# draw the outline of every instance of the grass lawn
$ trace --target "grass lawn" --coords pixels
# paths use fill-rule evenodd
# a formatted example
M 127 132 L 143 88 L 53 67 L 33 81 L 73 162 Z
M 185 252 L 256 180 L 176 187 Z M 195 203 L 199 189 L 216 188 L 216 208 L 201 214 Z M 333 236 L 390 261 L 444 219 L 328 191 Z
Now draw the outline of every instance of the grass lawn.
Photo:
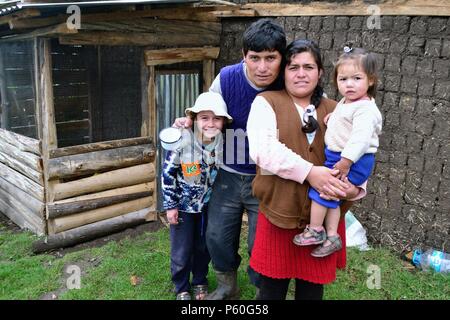
M 166 227 L 154 232 L 146 232 L 135 237 L 106 242 L 103 246 L 87 248 L 62 255 L 50 254 L 32 255 L 31 244 L 37 238 L 28 232 L 11 232 L 0 224 L 0 299 L 156 299 L 174 299 L 170 277 L 169 235 Z M 450 299 L 450 275 L 423 272 L 406 268 L 404 262 L 388 250 L 380 248 L 365 252 L 352 249 L 348 250 L 348 258 L 347 269 L 338 273 L 337 281 L 325 287 L 325 299 L 338 300 L 377 299 L 381 300 L 400 299 Z M 241 254 L 244 260 L 239 270 L 239 281 L 241 289 L 241 299 L 253 299 L 255 292 L 253 287 L 249 285 L 245 269 L 248 261 L 245 252 L 245 243 L 243 234 Z M 72 276 L 66 272 L 68 267 L 76 265 L 81 272 L 80 289 L 67 289 Z M 371 278 L 367 268 L 374 264 L 380 272 L 380 288 L 369 289 L 367 283 Z M 216 288 L 216 283 L 214 273 L 209 271 L 210 288 Z M 292 298 L 291 292 L 288 298 Z

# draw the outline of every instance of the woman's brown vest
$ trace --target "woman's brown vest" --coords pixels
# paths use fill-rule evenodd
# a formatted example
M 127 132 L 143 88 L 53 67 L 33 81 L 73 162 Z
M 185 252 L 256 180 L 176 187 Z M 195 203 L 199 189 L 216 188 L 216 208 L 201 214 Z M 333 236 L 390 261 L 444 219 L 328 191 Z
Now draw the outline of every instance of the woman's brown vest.
M 261 174 L 261 169 L 257 166 L 257 174 L 253 181 L 253 193 L 260 201 L 259 208 L 266 216 L 271 223 L 281 228 L 290 229 L 298 228 L 302 229 L 309 223 L 310 215 L 311 201 L 308 197 L 308 192 L 309 184 L 305 180 L 303 184 L 290 180 L 284 179 L 276 175 Z M 317 166 L 322 166 L 325 160 L 324 153 L 324 136 L 326 127 L 323 120 L 326 115 L 334 110 L 336 102 L 329 99 L 323 98 L 320 105 L 317 109 L 317 116 L 319 124 L 319 129 L 317 129 L 313 143 L 309 146 L 306 135 L 301 129 L 301 122 L 299 114 L 290 96 L 284 91 L 270 91 L 259 94 L 264 97 L 272 107 L 276 115 L 278 133 L 280 142 L 284 144 L 290 149 L 301 157 Z M 345 213 L 352 204 L 347 201 L 341 208 L 341 212 Z

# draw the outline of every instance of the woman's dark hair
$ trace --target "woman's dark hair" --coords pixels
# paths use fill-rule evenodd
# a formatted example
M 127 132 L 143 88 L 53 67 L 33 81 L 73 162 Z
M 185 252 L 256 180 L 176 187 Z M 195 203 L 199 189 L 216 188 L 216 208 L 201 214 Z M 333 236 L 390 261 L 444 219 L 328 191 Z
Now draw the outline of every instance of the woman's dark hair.
M 255 21 L 245 31 L 243 35 L 243 52 L 245 56 L 249 50 L 257 52 L 268 51 L 277 51 L 283 56 L 286 46 L 286 36 L 284 31 L 282 27 L 273 20 L 266 18 Z
M 288 45 L 286 49 L 285 56 L 285 62 L 287 66 L 291 63 L 293 56 L 305 52 L 309 52 L 313 57 L 318 67 L 318 72 L 323 71 L 323 64 L 319 48 L 315 42 L 308 40 L 295 40 Z M 324 92 L 322 86 L 318 83 L 312 94 L 311 99 L 311 104 L 317 109 L 319 106 Z M 303 132 L 308 133 L 314 132 L 319 126 L 318 122 L 313 116 L 309 116 L 302 129 Z
M 350 43 L 344 49 L 344 53 L 340 56 L 338 60 L 335 64 L 332 78 L 334 86 L 338 88 L 337 80 L 338 72 L 339 67 L 343 64 L 351 61 L 357 65 L 367 75 L 368 79 L 374 83 L 369 86 L 367 93 L 370 98 L 375 98 L 377 89 L 378 76 L 377 75 L 377 63 L 375 55 L 366 51 L 365 49 L 361 48 L 352 48 Z

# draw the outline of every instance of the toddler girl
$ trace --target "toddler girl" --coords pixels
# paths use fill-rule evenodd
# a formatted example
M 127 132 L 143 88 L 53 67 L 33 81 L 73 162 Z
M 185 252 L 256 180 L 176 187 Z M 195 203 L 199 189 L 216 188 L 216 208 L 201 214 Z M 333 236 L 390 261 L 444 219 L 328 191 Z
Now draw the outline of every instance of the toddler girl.
M 381 133 L 382 121 L 382 116 L 375 103 L 375 99 L 377 81 L 375 56 L 363 49 L 347 46 L 335 65 L 333 76 L 334 83 L 343 97 L 337 105 L 334 111 L 328 116 L 324 120 L 327 125 L 325 136 L 325 166 L 339 170 L 338 177 L 343 181 L 349 180 L 353 185 L 360 185 L 367 180 L 373 169 L 375 162 L 375 153 L 379 145 L 378 137 Z M 312 251 L 311 255 L 315 257 L 325 257 L 342 248 L 342 242 L 337 232 L 340 215 L 340 201 L 326 200 L 322 199 L 317 191 L 311 187 L 308 195 L 312 199 L 310 224 L 305 228 L 304 232 L 295 236 L 293 242 L 297 245 L 302 246 L 322 244 Z M 326 217 L 327 230 L 322 226 Z

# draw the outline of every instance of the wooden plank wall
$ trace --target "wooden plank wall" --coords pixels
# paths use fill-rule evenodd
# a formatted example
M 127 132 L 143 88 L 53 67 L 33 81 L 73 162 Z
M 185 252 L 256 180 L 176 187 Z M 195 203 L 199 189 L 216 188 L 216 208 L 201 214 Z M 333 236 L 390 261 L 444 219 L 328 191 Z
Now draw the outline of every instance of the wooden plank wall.
M 40 141 L 19 135 L 12 132 L 0 129 L 0 211 L 10 218 L 11 220 L 22 228 L 28 229 L 40 235 L 45 233 L 45 221 L 44 212 L 45 204 L 43 172 Z
M 47 214 L 49 230 L 49 234 L 56 234 L 72 230 L 73 235 L 80 231 L 80 227 L 145 209 L 148 208 L 148 221 L 156 218 L 153 196 L 155 188 L 155 150 L 151 138 L 142 137 L 83 145 L 57 149 L 50 152 L 50 158 L 48 164 L 50 181 L 67 179 L 66 181 L 54 185 L 51 197 L 47 203 Z M 101 229 L 105 224 L 100 224 Z
M 37 135 L 35 111 L 35 87 L 33 69 L 34 71 L 34 63 L 32 41 L 19 41 L 21 42 L 7 43 L 2 44 L 0 48 L 0 84 L 2 100 L 2 128 L 36 139 Z

